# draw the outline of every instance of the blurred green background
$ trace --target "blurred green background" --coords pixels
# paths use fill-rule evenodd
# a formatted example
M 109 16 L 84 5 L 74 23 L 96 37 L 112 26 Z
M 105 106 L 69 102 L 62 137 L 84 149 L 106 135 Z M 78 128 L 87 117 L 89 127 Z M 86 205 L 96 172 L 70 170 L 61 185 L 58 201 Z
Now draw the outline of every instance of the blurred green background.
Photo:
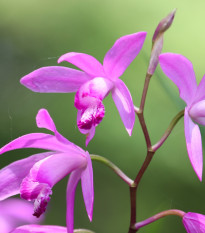
M 150 52 L 152 35 L 159 21 L 176 7 L 177 11 L 173 25 L 165 35 L 163 52 L 170 52 L 181 53 L 192 61 L 199 82 L 205 71 L 204 63 L 205 39 L 204 20 L 205 1 L 175 0 L 171 1 L 161 0 L 123 0 L 17 0 L 0 0 L 0 130 L 0 147 L 21 135 L 32 132 L 39 132 L 35 124 L 35 115 L 40 108 L 47 108 L 54 120 L 59 131 L 71 141 L 85 149 L 85 136 L 80 134 L 76 125 L 76 110 L 73 105 L 74 94 L 46 94 L 34 93 L 19 84 L 19 79 L 35 69 L 45 66 L 55 65 L 59 56 L 70 51 L 89 53 L 102 62 L 105 54 L 117 39 L 122 36 L 140 31 L 147 31 L 148 33 L 143 49 L 121 78 L 127 85 L 132 95 L 135 105 L 139 105 Z M 163 147 L 157 152 L 140 185 L 138 195 L 138 220 L 143 220 L 164 209 L 175 208 L 205 214 L 205 182 L 200 183 L 191 166 L 187 154 L 184 136 L 183 119 L 181 119 Z M 91 224 L 88 219 L 83 202 L 80 186 L 77 188 L 75 208 L 75 228 L 87 228 L 99 233 L 124 233 L 128 231 L 130 213 L 129 198 L 129 188 L 115 174 L 102 164 L 93 161 L 95 190 L 94 216 Z M 133 179 L 142 164 L 146 154 L 144 138 L 137 119 L 132 136 L 129 138 L 110 95 L 104 101 L 106 116 L 96 130 L 96 135 L 87 148 L 89 152 L 107 157 L 117 165 Z M 177 89 L 158 67 L 152 79 L 145 108 L 145 117 L 151 137 L 153 143 L 157 142 L 167 127 L 172 118 L 183 108 L 184 104 L 179 97 Z M 67 177 L 54 187 L 52 196 L 46 216 L 45 224 L 65 225 L 65 216 L 66 208 L 65 199 Z M 140 230 L 139 232 L 162 233 L 185 232 L 180 219 L 174 216 L 170 216 L 158 221 Z M 1 157 L 1 167 L 17 159 L 23 158 L 39 150 L 26 149 L 10 152 Z M 70 66 L 66 62 L 60 65 Z

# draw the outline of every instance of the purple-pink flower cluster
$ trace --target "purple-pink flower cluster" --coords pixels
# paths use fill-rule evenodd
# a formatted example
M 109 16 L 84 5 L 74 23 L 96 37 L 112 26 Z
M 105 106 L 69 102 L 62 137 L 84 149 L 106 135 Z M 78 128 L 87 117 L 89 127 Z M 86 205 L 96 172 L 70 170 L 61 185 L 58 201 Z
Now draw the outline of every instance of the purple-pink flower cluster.
M 47 129 L 51 133 L 32 133 L 24 135 L 11 141 L 0 149 L 0 155 L 12 150 L 27 148 L 36 148 L 46 150 L 46 152 L 39 153 L 11 163 L 0 170 L 0 232 L 5 233 L 74 233 L 74 204 L 76 187 L 80 181 L 87 214 L 92 222 L 94 197 L 93 172 L 91 157 L 89 153 L 68 140 L 58 132 L 53 120 L 46 109 L 40 109 L 36 117 L 37 127 Z M 103 65 L 91 55 L 73 52 L 66 53 L 59 58 L 58 63 L 65 61 L 77 66 L 80 70 L 59 66 L 43 67 L 32 72 L 22 78 L 20 82 L 32 91 L 46 93 L 50 92 L 59 93 L 66 93 L 75 92 L 74 106 L 77 110 L 77 125 L 81 133 L 86 135 L 86 147 L 94 136 L 96 126 L 100 124 L 105 115 L 105 108 L 102 101 L 110 92 L 118 110 L 123 123 L 129 135 L 131 136 L 135 120 L 135 109 L 130 92 L 125 84 L 120 78 L 142 48 L 146 37 L 146 32 L 139 32 L 119 38 L 105 55 Z M 169 17 L 164 19 L 158 26 L 153 38 L 153 48 L 148 73 L 149 79 L 154 72 L 159 61 L 162 70 L 178 87 L 181 98 L 185 101 L 186 105 L 184 112 L 184 125 L 186 144 L 190 161 L 200 181 L 202 180 L 203 163 L 201 134 L 198 124 L 205 125 L 205 75 L 198 86 L 197 84 L 192 64 L 187 58 L 179 54 L 167 53 L 158 56 L 161 51 L 163 43 L 163 33 L 172 23 L 175 13 L 172 12 Z M 52 189 L 57 182 L 69 175 L 66 193 L 67 210 L 66 215 L 66 227 L 47 225 L 34 225 L 37 223 L 32 214 L 38 218 L 45 212 L 52 195 Z M 205 233 L 205 216 L 197 213 L 186 213 L 178 211 L 187 233 Z M 136 232 L 140 227 L 147 225 L 163 215 L 159 214 L 144 221 L 131 225 Z M 34 203 L 31 215 L 31 204 L 22 200 L 6 199 L 19 193 L 21 198 Z M 129 188 L 136 188 L 137 184 L 133 181 Z M 150 146 L 147 153 L 156 153 Z M 142 167 L 141 177 L 146 168 Z M 137 114 L 142 113 L 143 109 L 139 109 Z M 144 133 L 147 137 L 147 128 Z M 144 127 L 146 122 L 141 122 Z M 174 210 L 171 214 L 178 212 Z M 28 223 L 30 225 L 19 225 Z

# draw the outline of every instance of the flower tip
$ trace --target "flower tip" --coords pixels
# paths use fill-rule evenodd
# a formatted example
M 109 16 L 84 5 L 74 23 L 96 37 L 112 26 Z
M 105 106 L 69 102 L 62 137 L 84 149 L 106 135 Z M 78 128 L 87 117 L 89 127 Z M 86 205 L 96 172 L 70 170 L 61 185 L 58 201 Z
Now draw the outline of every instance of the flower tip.
M 132 129 L 126 129 L 128 133 L 129 136 L 133 135 L 132 134 Z
M 163 33 L 171 26 L 175 16 L 176 10 L 176 8 L 171 12 L 164 18 L 160 21 L 155 31 L 153 36 L 152 41 L 154 43 L 158 36 Z

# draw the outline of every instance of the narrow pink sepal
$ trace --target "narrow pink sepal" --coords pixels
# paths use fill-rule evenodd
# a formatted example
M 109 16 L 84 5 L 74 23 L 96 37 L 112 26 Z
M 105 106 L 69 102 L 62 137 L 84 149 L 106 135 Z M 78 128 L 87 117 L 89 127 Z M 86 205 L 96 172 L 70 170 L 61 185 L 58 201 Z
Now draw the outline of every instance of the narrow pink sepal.
M 189 115 L 187 108 L 185 108 L 184 118 L 185 132 L 185 136 L 187 149 L 190 161 L 194 170 L 196 173 L 200 181 L 202 181 L 203 160 L 202 149 L 202 145 L 201 134 L 198 125 L 193 122 Z
M 75 193 L 77 185 L 81 177 L 82 169 L 78 169 L 78 170 L 72 172 L 69 178 L 67 186 L 67 192 L 66 196 L 67 202 L 67 210 L 66 217 L 67 229 L 67 233 L 73 233 L 74 227 L 74 209 Z
M 104 71 L 102 65 L 97 59 L 90 55 L 82 53 L 71 52 L 63 55 L 58 59 L 58 63 L 61 63 L 62 61 L 66 61 L 76 66 L 88 74 L 92 77 L 104 77 Z
M 205 231 L 205 215 L 200 214 L 196 213 L 189 212 L 185 214 L 182 221 L 185 228 L 187 232 L 188 233 L 204 233 Z
M 11 233 L 67 233 L 67 231 L 66 227 L 57 226 L 47 225 L 23 225 L 25 226 L 21 226 L 17 228 L 10 232 Z
M 49 113 L 46 109 L 40 109 L 37 114 L 36 119 L 36 123 L 39 129 L 40 128 L 45 128 L 55 133 L 55 135 L 57 139 L 58 140 L 64 144 L 67 144 L 70 145 L 74 150 L 76 147 L 78 147 L 69 141 L 58 132 L 52 118 L 51 117 Z
M 128 89 L 122 80 L 118 79 L 116 82 L 115 88 L 113 88 L 112 93 L 112 97 L 119 112 L 120 116 L 127 131 L 130 136 L 131 136 L 135 120 L 135 116 L 134 107 L 131 95 Z
M 20 81 L 22 85 L 26 86 L 26 87 L 35 92 L 50 93 L 57 93 L 59 92 L 63 93 L 76 92 L 83 83 L 87 82 L 91 78 L 86 73 L 73 69 L 65 67 L 55 66 L 51 66 L 49 67 L 44 67 L 36 70 L 23 77 Z
M 0 181 L 1 179 L 0 186 L 0 200 L 3 200 L 9 197 L 20 193 L 20 185 L 25 176 L 27 176 L 30 170 L 35 163 L 44 158 L 51 155 L 53 153 L 49 152 L 45 152 L 47 153 L 42 153 L 30 156 L 30 157 L 20 160 L 16 161 L 12 163 L 0 170 Z
M 192 64 L 188 59 L 183 56 L 179 54 L 169 53 L 164 53 L 159 56 L 159 61 L 161 68 L 168 78 L 172 80 L 178 88 L 179 90 L 180 96 L 187 104 L 188 105 L 192 102 L 196 92 L 197 86 L 195 75 Z
M 56 127 L 51 117 L 50 116 L 50 115 L 46 109 L 40 109 L 37 114 L 36 119 L 36 123 L 38 128 L 44 128 L 49 130 L 55 133 L 56 129 Z
M 56 137 L 52 135 L 41 133 L 33 133 L 25 135 L 24 135 L 12 141 L 0 149 L 0 154 L 2 154 L 8 151 L 25 148 L 36 148 L 54 151 L 68 151 L 69 149 L 68 145 L 65 144 L 56 139 Z
M 120 38 L 114 43 L 113 47 L 109 50 L 105 56 L 103 64 L 104 70 L 106 74 L 106 78 L 107 77 L 111 79 L 115 79 L 119 77 L 123 74 L 126 69 L 138 54 L 142 48 L 144 42 L 146 37 L 147 32 L 140 32 L 128 35 L 127 35 Z
M 82 171 L 81 180 L 82 191 L 87 213 L 90 220 L 91 222 L 92 220 L 93 212 L 94 194 L 93 176 L 93 172 L 92 163 L 90 156 L 88 152 L 86 152 L 87 158 L 87 165 L 86 169 Z

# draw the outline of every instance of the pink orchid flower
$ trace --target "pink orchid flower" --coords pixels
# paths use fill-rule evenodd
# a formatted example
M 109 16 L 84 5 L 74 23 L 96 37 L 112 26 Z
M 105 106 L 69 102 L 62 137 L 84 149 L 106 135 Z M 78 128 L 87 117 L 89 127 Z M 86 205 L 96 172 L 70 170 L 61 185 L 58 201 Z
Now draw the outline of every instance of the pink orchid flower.
M 29 203 L 27 201 L 15 198 L 13 198 L 11 199 L 5 200 L 0 202 L 0 232 L 3 233 L 8 233 L 13 229 L 18 226 L 24 223 L 35 223 L 40 221 L 33 216 L 32 217 L 33 206 Z
M 65 176 L 71 173 L 69 179 L 67 187 L 67 215 L 66 220 L 68 233 L 72 233 L 73 229 L 74 215 L 73 217 L 75 192 L 77 184 L 81 180 L 82 191 L 86 208 L 90 221 L 92 220 L 94 194 L 93 187 L 93 173 L 91 160 L 88 152 L 86 152 L 63 137 L 57 130 L 54 123 L 47 110 L 41 109 L 38 113 L 36 118 L 37 126 L 40 128 L 45 128 L 55 133 L 53 135 L 42 133 L 31 133 L 18 138 L 12 141 L 0 149 L 0 155 L 8 151 L 23 148 L 39 148 L 52 151 L 29 156 L 30 157 L 14 162 L 0 170 L 0 200 L 3 200 L 9 197 L 20 193 L 21 197 L 29 201 L 34 201 L 34 215 L 38 217 L 44 212 L 52 194 L 52 187 Z
M 102 101 L 110 92 L 126 129 L 129 135 L 131 135 L 135 120 L 134 108 L 131 95 L 128 89 L 122 80 L 119 79 L 129 65 L 139 53 L 143 45 L 146 36 L 146 32 L 141 32 L 124 36 L 118 39 L 113 46 L 107 53 L 104 58 L 103 65 L 93 57 L 89 55 L 81 53 L 71 52 L 63 55 L 59 58 L 58 63 L 66 61 L 80 68 L 82 71 L 69 68 L 56 66 L 44 67 L 36 70 L 25 76 L 21 80 L 21 84 L 22 84 L 33 91 L 46 93 L 55 92 L 65 93 L 76 92 L 75 101 L 74 105 L 78 109 L 77 120 L 77 124 L 80 132 L 87 135 L 86 140 L 86 147 L 94 136 L 95 132 L 95 128 L 103 119 L 105 111 Z
M 203 161 L 202 148 L 202 144 L 201 135 L 199 127 L 196 123 L 200 124 L 205 125 L 205 90 L 204 92 L 205 84 L 205 77 L 204 75 L 199 85 L 197 86 L 195 75 L 192 64 L 188 59 L 183 56 L 179 54 L 167 53 L 159 55 L 159 62 L 162 69 L 165 74 L 175 83 L 179 90 L 180 96 L 185 102 L 187 106 L 185 107 L 184 118 L 184 123 L 186 143 L 188 153 L 191 164 L 198 177 L 201 182 L 202 179 Z
M 182 219 L 185 228 L 188 233 L 204 233 L 205 231 L 205 215 L 203 215 L 201 214 L 188 212 L 184 215 L 183 220 Z

